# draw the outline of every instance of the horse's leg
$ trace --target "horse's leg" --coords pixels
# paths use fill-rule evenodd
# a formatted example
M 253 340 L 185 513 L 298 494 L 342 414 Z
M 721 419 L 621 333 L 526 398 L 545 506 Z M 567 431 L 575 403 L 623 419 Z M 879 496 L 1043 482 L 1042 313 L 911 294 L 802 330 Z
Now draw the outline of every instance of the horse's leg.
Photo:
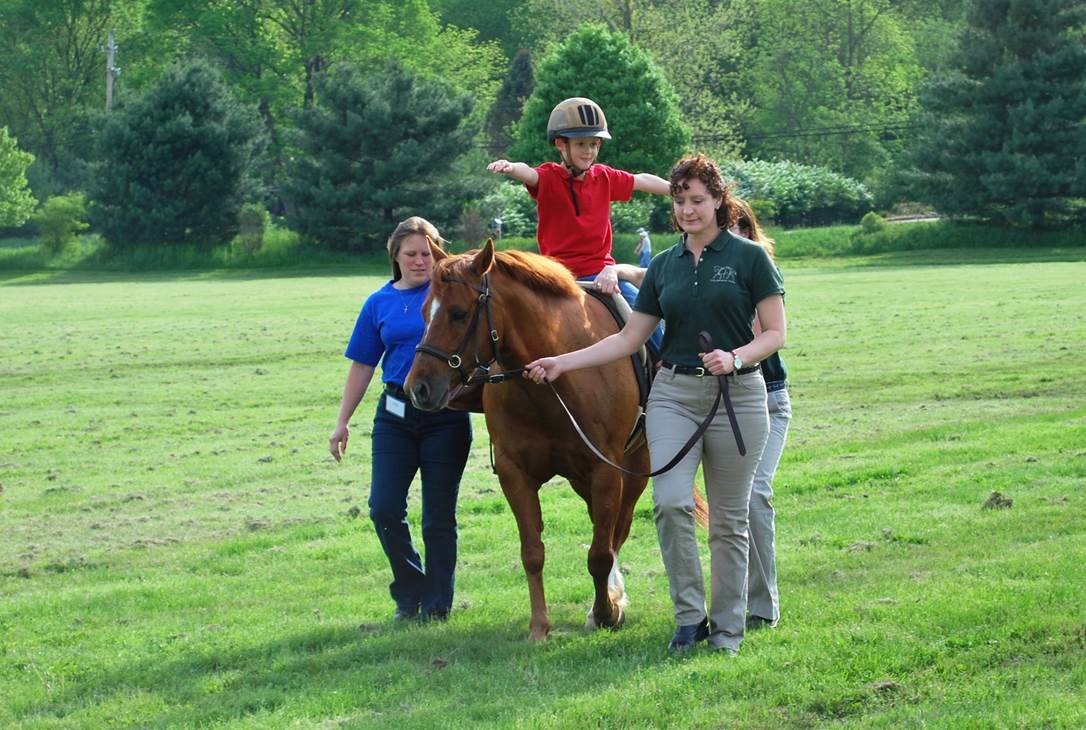
M 531 609 L 529 640 L 536 641 L 546 639 L 550 629 L 550 625 L 544 592 L 543 573 L 545 557 L 544 545 L 541 538 L 543 526 L 538 490 L 540 485 L 532 485 L 523 474 L 512 469 L 500 469 L 499 481 L 516 520 L 521 544 L 521 557 L 528 584 Z
M 619 514 L 622 482 L 618 473 L 602 465 L 593 470 L 590 490 L 591 498 L 588 502 L 593 524 L 593 537 L 588 554 L 588 569 L 593 579 L 595 590 L 595 600 L 586 622 L 586 627 L 592 629 L 599 627 L 616 627 L 622 624 L 626 602 L 624 584 L 617 563 L 617 553 L 614 549 L 614 537 Z M 584 485 L 575 484 L 576 491 L 581 492 Z
M 624 581 L 619 564 L 619 552 L 628 537 L 632 524 L 635 507 L 647 484 L 648 478 L 626 474 L 621 477 L 622 488 L 621 501 L 612 532 L 611 547 L 614 557 L 612 567 L 608 577 L 608 594 L 612 602 L 619 610 L 618 624 L 622 622 L 623 618 L 622 614 L 628 606 L 629 600 L 624 587 Z M 623 465 L 629 470 L 644 473 L 650 471 L 647 448 L 643 448 L 629 455 L 623 461 Z M 593 608 L 589 612 L 585 626 L 590 630 L 597 627 Z

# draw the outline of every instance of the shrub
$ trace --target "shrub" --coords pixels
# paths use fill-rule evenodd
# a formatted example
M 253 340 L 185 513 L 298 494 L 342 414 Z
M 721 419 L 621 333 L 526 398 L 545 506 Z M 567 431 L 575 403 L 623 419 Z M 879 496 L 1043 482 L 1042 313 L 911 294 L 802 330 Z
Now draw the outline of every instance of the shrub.
M 614 232 L 635 232 L 640 227 L 650 226 L 650 220 L 655 201 L 650 198 L 639 195 L 627 202 L 615 203 L 611 205 L 611 219 Z
M 775 221 L 777 219 L 779 212 L 778 206 L 772 200 L 761 198 L 756 198 L 747 201 L 760 223 L 764 224 Z
M 870 211 L 863 216 L 860 222 L 861 228 L 863 232 L 869 234 L 874 233 L 882 229 L 887 225 L 885 220 L 874 211 Z
M 863 213 L 871 208 L 872 200 L 870 193 L 862 183 L 822 167 L 804 165 L 788 161 L 772 162 L 755 160 L 729 162 L 722 165 L 724 175 L 735 183 L 737 195 L 749 200 L 770 200 L 777 208 L 776 221 L 784 225 L 824 225 L 837 222 L 854 221 Z
M 57 255 L 75 240 L 77 233 L 87 229 L 88 225 L 85 220 L 87 214 L 83 194 L 77 192 L 66 195 L 50 197 L 32 217 L 39 230 L 39 240 L 43 249 L 51 255 Z

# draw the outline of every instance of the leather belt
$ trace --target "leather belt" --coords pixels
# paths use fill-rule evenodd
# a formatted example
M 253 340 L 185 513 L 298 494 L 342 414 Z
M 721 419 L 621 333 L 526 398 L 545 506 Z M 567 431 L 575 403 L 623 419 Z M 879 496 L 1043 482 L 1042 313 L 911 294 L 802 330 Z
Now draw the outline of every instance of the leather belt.
M 710 376 L 711 374 L 706 368 L 699 366 L 695 367 L 672 363 L 665 360 L 662 363 L 662 367 L 672 371 L 677 374 L 686 375 L 691 375 L 699 377 Z M 761 368 L 759 363 L 749 367 L 739 369 L 730 374 L 743 375 L 758 371 Z
M 391 382 L 385 383 L 385 392 L 398 398 L 403 400 L 407 400 L 407 396 L 402 386 Z

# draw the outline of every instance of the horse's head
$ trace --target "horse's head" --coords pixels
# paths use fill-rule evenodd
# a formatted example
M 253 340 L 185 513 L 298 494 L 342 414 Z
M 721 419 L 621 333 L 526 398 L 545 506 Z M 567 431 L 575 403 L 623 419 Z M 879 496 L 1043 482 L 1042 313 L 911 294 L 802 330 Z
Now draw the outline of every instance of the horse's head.
M 496 331 L 491 308 L 489 274 L 496 260 L 493 242 L 489 240 L 481 250 L 452 257 L 431 243 L 435 263 L 430 290 L 423 312 L 426 327 L 404 386 L 414 405 L 421 410 L 435 410 L 445 407 L 458 390 L 467 385 L 471 376 L 482 373 L 497 357 Z

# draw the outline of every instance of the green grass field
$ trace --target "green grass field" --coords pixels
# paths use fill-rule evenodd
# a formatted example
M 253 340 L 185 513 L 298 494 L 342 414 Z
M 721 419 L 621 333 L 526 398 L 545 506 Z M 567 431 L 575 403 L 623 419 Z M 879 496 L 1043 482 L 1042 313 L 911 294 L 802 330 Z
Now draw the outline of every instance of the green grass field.
M 369 430 L 376 394 L 369 394 L 356 416 L 351 451 L 338 466 L 326 451 L 347 365 L 341 353 L 361 301 L 381 277 L 242 272 L 132 275 L 101 273 L 3 274 L 0 295 L 0 727 L 812 727 L 1082 727 L 1086 721 L 1086 285 L 1086 255 L 980 251 L 785 264 L 795 420 L 776 484 L 782 619 L 779 628 L 750 635 L 736 659 L 700 650 L 681 660 L 666 656 L 672 614 L 646 494 L 621 559 L 632 600 L 625 628 L 589 635 L 581 629 L 592 591 L 584 564 L 590 529 L 583 505 L 562 481 L 544 488 L 547 593 L 555 631 L 544 645 L 527 643 L 528 601 L 514 522 L 489 468 L 486 432 L 480 420 L 460 502 L 461 552 L 455 613 L 446 625 L 400 627 L 392 624 L 388 569 L 366 516 Z M 993 490 L 1013 500 L 1010 508 L 984 508 Z

